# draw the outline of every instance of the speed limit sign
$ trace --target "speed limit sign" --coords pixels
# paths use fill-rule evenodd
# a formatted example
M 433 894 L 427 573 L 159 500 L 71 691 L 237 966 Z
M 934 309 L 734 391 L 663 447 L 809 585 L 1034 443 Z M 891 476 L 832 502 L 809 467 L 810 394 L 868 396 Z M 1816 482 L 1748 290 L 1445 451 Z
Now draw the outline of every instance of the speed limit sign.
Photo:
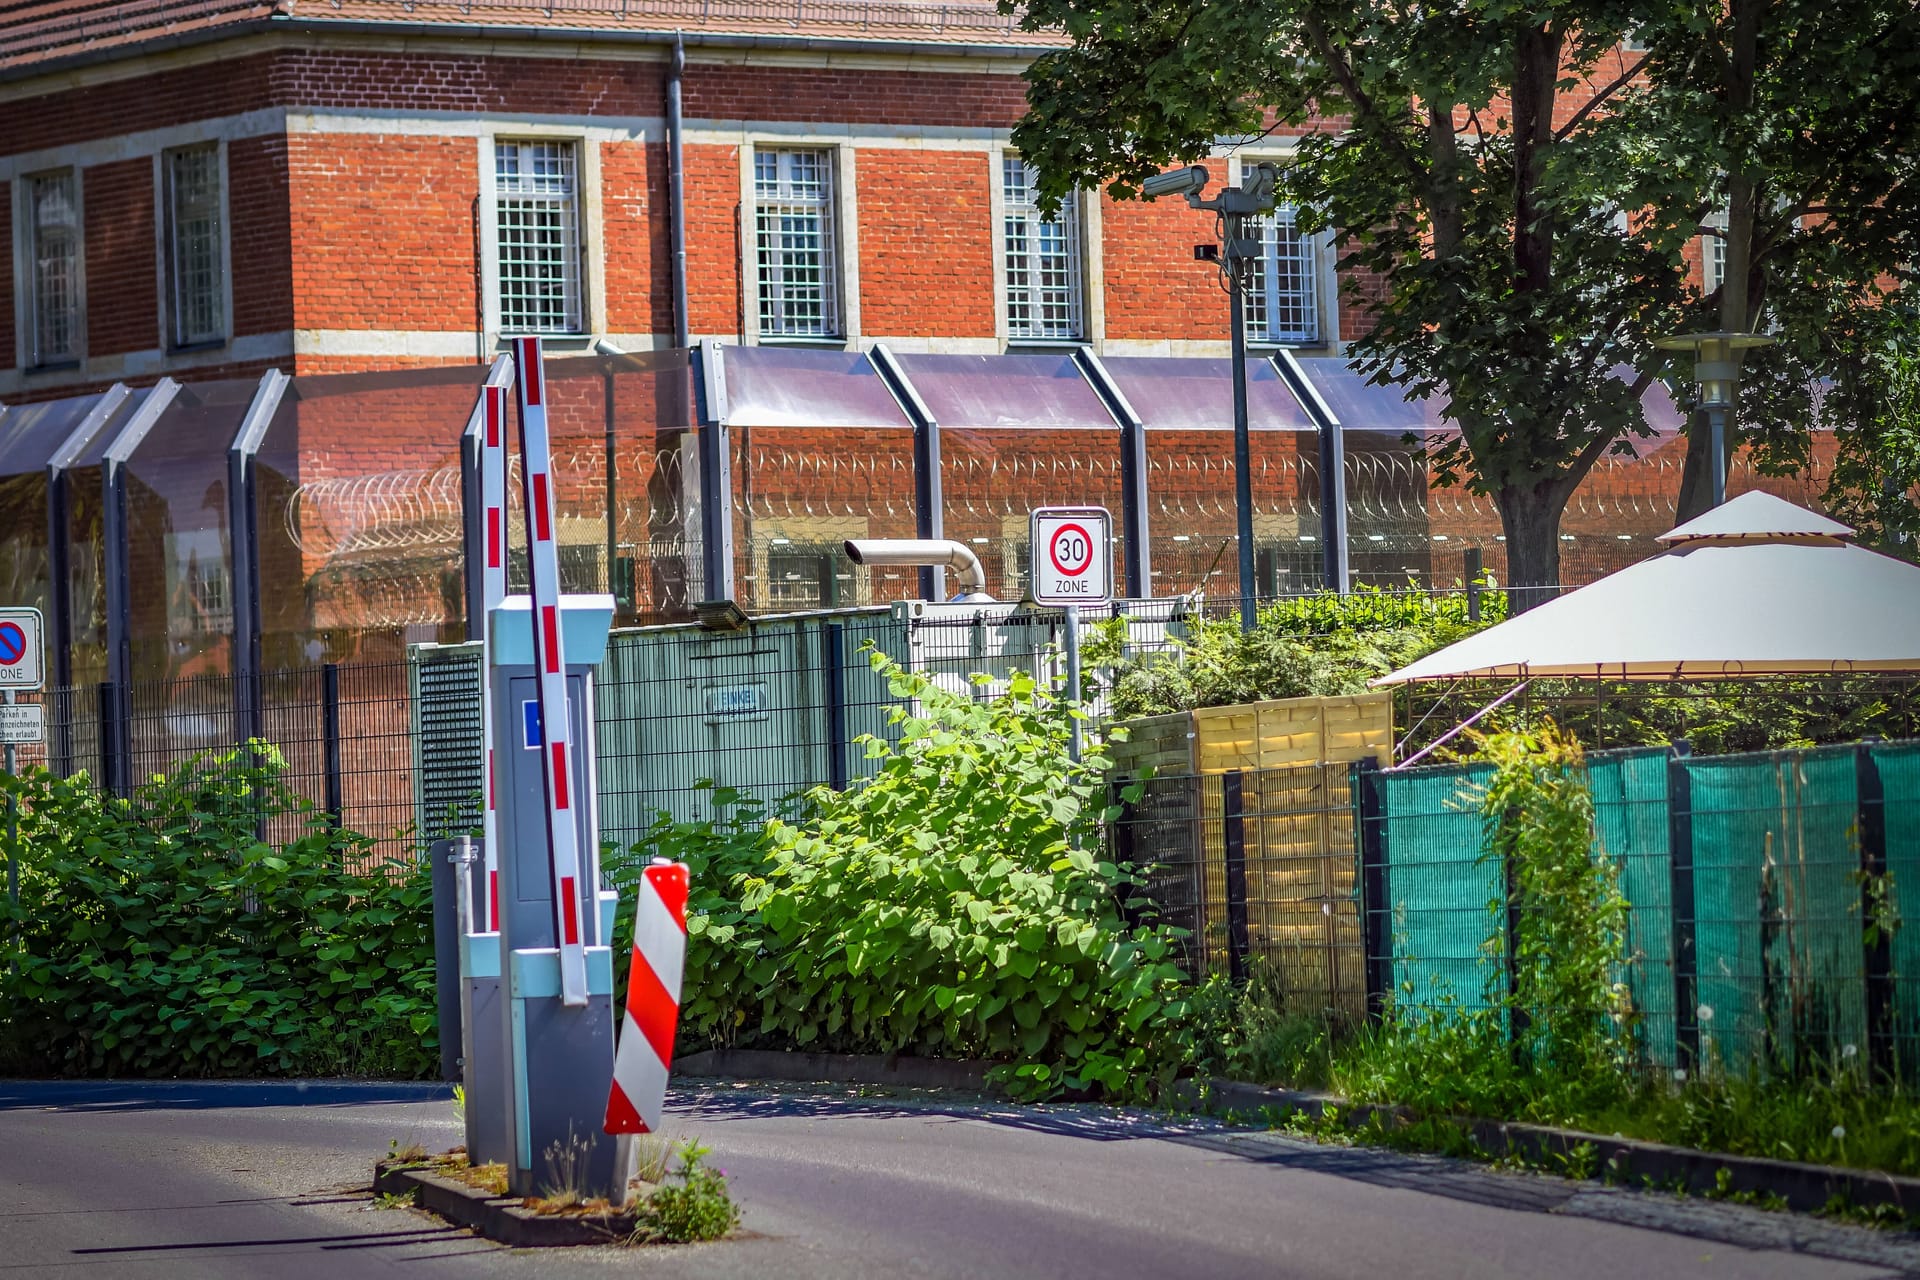
M 1043 605 L 1082 605 L 1107 603 L 1112 592 L 1111 517 L 1103 507 L 1052 507 L 1035 509 L 1030 514 L 1030 579 L 1034 602 Z

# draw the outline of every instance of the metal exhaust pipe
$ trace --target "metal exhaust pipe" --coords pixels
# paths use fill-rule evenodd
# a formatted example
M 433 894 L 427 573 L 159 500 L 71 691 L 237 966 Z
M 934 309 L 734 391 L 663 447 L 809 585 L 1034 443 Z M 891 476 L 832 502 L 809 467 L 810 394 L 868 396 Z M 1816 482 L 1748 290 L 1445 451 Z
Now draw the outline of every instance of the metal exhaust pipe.
M 856 564 L 875 566 L 932 566 L 948 568 L 954 572 L 958 593 L 954 599 L 969 602 L 992 602 L 993 598 L 987 594 L 984 569 L 977 555 L 966 545 L 955 540 L 932 539 L 849 539 L 844 542 L 845 554 Z

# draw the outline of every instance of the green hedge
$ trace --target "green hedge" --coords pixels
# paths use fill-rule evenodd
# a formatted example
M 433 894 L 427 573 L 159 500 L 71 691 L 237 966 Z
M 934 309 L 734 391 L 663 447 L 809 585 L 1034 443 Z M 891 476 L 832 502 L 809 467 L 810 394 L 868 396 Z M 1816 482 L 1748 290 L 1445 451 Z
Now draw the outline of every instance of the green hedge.
M 382 862 L 370 837 L 339 829 L 287 785 L 285 761 L 268 745 L 196 757 L 141 785 L 128 800 L 103 794 L 83 775 L 64 780 L 38 768 L 0 782 L 18 805 L 17 833 L 0 844 L 20 865 L 18 906 L 0 900 L 0 947 L 17 933 L 12 966 L 0 971 L 0 1070 L 63 1075 L 208 1076 L 299 1074 L 427 1075 L 438 1067 L 429 874 L 424 862 Z M 256 837 L 261 822 L 300 833 L 276 846 Z

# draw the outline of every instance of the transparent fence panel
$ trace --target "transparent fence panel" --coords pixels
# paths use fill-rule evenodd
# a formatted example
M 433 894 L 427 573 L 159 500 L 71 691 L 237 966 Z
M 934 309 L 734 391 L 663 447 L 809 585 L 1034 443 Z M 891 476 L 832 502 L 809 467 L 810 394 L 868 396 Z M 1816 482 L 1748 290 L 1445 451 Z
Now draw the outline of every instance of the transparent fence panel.
M 684 466 L 695 450 L 689 360 L 685 352 L 659 352 L 630 356 L 548 359 L 549 413 L 558 518 L 557 530 L 563 591 L 613 594 L 620 623 L 685 618 L 690 608 L 688 581 L 697 570 L 697 541 L 687 536 L 690 514 L 697 510 L 697 496 L 687 493 L 688 481 L 697 482 L 697 470 Z M 510 468 L 509 517 L 517 552 L 510 566 L 510 590 L 526 590 L 524 538 L 518 462 Z
M 738 426 L 732 428 L 736 588 L 742 606 L 757 613 L 887 603 L 919 596 L 917 572 L 910 568 L 857 566 L 845 557 L 841 544 L 848 538 L 912 538 L 917 530 L 912 430 L 872 428 L 836 430 Z
M 11 408 L 0 421 L 0 605 L 39 608 L 48 621 L 48 645 L 52 644 L 49 538 L 49 484 L 46 467 L 52 455 L 81 424 L 102 398 L 96 394 Z
M 1164 357 L 1107 357 L 1102 362 L 1146 427 L 1152 594 L 1162 596 L 1200 591 L 1216 602 L 1236 598 L 1240 591 L 1234 469 L 1231 361 Z M 1254 513 L 1256 595 L 1273 596 L 1309 589 L 1320 581 L 1318 482 L 1311 465 L 1318 452 L 1312 423 L 1269 361 L 1248 362 L 1248 408 Z
M 228 495 L 228 450 L 259 385 L 255 379 L 190 384 L 181 388 L 132 453 L 125 466 L 131 679 L 147 681 L 226 675 L 233 669 L 234 599 Z
M 409 642 L 460 638 L 465 628 L 460 439 L 486 373 L 486 366 L 469 366 L 294 378 L 263 438 L 256 467 L 256 517 L 262 602 L 263 662 L 268 669 L 358 659 L 398 659 Z

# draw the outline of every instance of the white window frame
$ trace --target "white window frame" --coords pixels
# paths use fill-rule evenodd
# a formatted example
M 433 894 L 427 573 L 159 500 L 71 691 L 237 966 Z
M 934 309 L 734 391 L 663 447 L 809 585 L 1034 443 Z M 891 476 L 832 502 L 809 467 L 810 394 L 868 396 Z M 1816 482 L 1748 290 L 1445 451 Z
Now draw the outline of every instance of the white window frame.
M 84 257 L 85 244 L 81 176 L 78 166 L 66 166 L 22 175 L 16 182 L 15 220 L 16 234 L 15 272 L 17 300 L 16 313 L 20 366 L 29 370 L 71 367 L 85 360 L 86 324 Z M 39 183 L 63 178 L 67 181 L 71 221 L 66 230 L 70 237 L 65 324 L 70 338 L 65 349 L 48 350 L 40 341 L 48 305 L 41 270 L 43 242 L 36 190 Z
M 839 195 L 844 188 L 841 150 L 833 145 L 784 144 L 743 147 L 743 182 L 751 212 L 745 265 L 751 285 L 753 333 L 762 341 L 841 341 L 847 337 L 851 320 L 842 298 L 842 230 L 848 220 Z M 818 246 L 809 252 L 804 242 L 810 237 Z
M 489 243 L 485 246 L 495 331 L 502 335 L 533 334 L 575 338 L 589 333 L 594 320 L 590 308 L 593 281 L 589 266 L 589 188 L 595 176 L 586 140 L 576 137 L 504 135 L 485 139 Z M 528 273 L 509 273 L 508 256 L 517 244 L 508 220 L 509 213 L 554 214 L 551 225 L 558 228 L 559 247 L 535 245 L 527 257 Z M 537 314 L 538 307 L 509 308 L 509 293 L 514 282 L 523 279 L 538 288 L 554 266 L 558 267 L 559 305 L 550 319 Z M 527 158 L 539 158 L 544 153 L 565 159 L 563 175 L 525 178 Z M 519 181 L 502 174 L 501 163 L 511 148 Z
M 1298 231 L 1296 207 L 1281 203 L 1272 214 L 1254 220 L 1261 250 L 1255 286 L 1247 295 L 1246 326 L 1248 343 L 1265 346 L 1316 347 L 1322 344 L 1324 329 L 1322 298 L 1323 248 L 1320 237 Z M 1304 323 L 1276 329 L 1271 320 L 1278 311 Z
M 1006 340 L 1013 345 L 1056 342 L 1081 343 L 1090 333 L 1087 288 L 1087 240 L 1081 192 L 1071 192 L 1053 218 L 1042 218 L 1035 197 L 1035 170 L 1011 150 L 998 153 L 996 184 L 998 190 L 997 249 L 1000 283 L 1000 306 Z M 1021 180 L 1017 186 L 1013 181 L 1017 165 Z M 1016 314 L 1017 306 L 1027 311 L 1024 318 Z M 1064 245 L 1064 254 L 1049 245 Z M 1065 260 L 1050 267 L 1049 260 Z M 1057 278 L 1048 282 L 1049 271 Z
M 158 178 L 156 193 L 160 209 L 162 335 L 167 348 L 173 352 L 222 346 L 232 335 L 231 239 L 228 212 L 227 156 L 224 142 L 212 141 L 165 149 L 157 156 Z M 210 157 L 214 189 L 197 214 L 212 220 L 211 260 L 205 264 L 206 291 L 190 299 L 187 294 L 176 167 L 183 157 L 202 154 Z M 187 314 L 194 303 L 202 307 L 198 317 Z M 196 320 L 212 320 L 201 328 L 192 327 Z
M 1702 295 L 1710 295 L 1724 284 L 1726 263 L 1726 233 L 1729 222 L 1729 209 L 1724 204 L 1702 220 L 1702 226 L 1714 229 L 1718 234 L 1704 232 L 1700 237 L 1701 250 Z

